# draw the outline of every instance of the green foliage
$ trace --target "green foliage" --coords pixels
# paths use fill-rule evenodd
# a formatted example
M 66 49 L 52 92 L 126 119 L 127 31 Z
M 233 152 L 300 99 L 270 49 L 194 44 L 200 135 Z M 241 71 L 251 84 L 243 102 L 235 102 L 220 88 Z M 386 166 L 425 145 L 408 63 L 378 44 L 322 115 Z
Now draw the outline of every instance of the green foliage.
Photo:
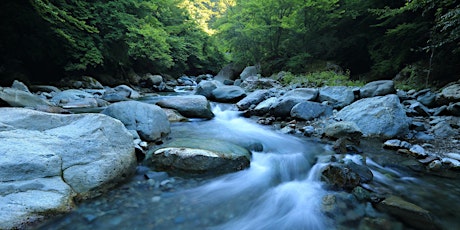
M 296 75 L 289 72 L 284 75 L 281 81 L 284 85 L 288 85 L 297 84 L 308 87 L 336 86 L 363 86 L 364 82 L 356 80 L 350 80 L 349 73 L 344 74 L 340 74 L 333 71 L 320 71 L 316 72 L 312 72 L 312 73 Z

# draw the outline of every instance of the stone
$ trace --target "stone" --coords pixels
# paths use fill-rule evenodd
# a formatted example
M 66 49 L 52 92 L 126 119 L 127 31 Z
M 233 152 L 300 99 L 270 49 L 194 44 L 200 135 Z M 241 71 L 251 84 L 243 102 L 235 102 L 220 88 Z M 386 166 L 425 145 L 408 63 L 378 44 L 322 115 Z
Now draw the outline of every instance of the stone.
M 0 128 L 0 138 L 2 142 L 0 148 L 0 202 L 0 229 L 10 229 L 21 228 L 21 224 L 32 221 L 45 215 L 50 215 L 69 211 L 74 205 L 73 200 L 97 195 L 102 191 L 127 179 L 130 175 L 134 174 L 137 162 L 135 157 L 132 137 L 120 121 L 101 114 L 76 114 L 66 115 L 46 113 L 22 108 L 0 108 Z
M 383 147 L 389 149 L 397 150 L 398 149 L 408 149 L 412 148 L 412 145 L 409 143 L 405 141 L 403 141 L 396 139 L 392 139 L 384 142 Z
M 414 110 L 417 114 L 415 115 L 427 117 L 430 116 L 430 112 L 429 109 L 419 102 L 415 102 L 410 105 L 409 109 Z
M 202 80 L 197 86 L 195 90 L 195 94 L 205 96 L 206 98 L 211 99 L 213 95 L 212 96 L 212 91 L 222 85 L 222 83 L 216 80 L 209 81 L 205 80 Z
M 432 216 L 430 212 L 414 204 L 404 200 L 402 198 L 395 196 L 391 196 L 386 198 L 382 201 L 380 203 L 376 204 L 376 208 L 381 211 L 388 213 L 396 217 L 403 222 L 408 225 L 417 229 L 438 229 L 433 220 Z
M 345 86 L 325 86 L 327 87 L 320 88 L 319 92 L 318 101 L 321 102 L 328 102 L 332 107 L 336 109 L 340 109 L 352 103 L 355 99 L 353 88 Z
M 244 80 L 243 81 L 249 77 L 253 76 L 257 76 L 258 72 L 258 70 L 256 66 L 249 66 L 245 68 L 244 69 L 240 75 L 240 79 Z
M 24 83 L 17 80 L 14 80 L 12 85 L 11 88 L 23 91 L 29 93 L 31 93 L 29 89 Z
M 82 81 L 82 85 L 80 86 L 81 88 L 92 89 L 102 89 L 104 88 L 102 84 L 99 81 L 92 77 L 88 76 L 83 76 L 81 77 Z M 78 88 L 80 87 L 75 87 Z
M 443 138 L 450 137 L 458 133 L 453 129 L 449 123 L 445 121 L 441 121 L 431 128 L 432 133 L 438 138 Z
M 157 102 L 156 104 L 164 108 L 168 108 L 177 110 L 180 114 L 188 118 L 199 118 L 210 119 L 214 117 L 214 115 L 211 110 L 210 104 L 206 97 L 199 95 L 193 95 L 189 96 L 182 96 L 168 97 L 167 99 L 163 99 Z
M 140 93 L 130 87 L 126 85 L 119 85 L 113 88 L 115 92 L 122 95 L 127 98 L 134 99 L 136 99 L 140 97 L 141 96 Z
M 81 90 L 72 89 L 66 90 L 55 94 L 52 99 L 49 100 L 56 105 L 61 106 L 65 105 L 71 102 L 77 102 L 82 100 L 86 98 L 94 98 L 94 95 Z
M 237 82 L 242 80 L 238 78 L 235 82 L 235 85 L 238 85 L 243 88 L 248 91 L 253 91 L 259 89 L 267 89 L 280 88 L 281 84 L 277 81 L 273 79 L 267 78 L 260 78 L 257 76 L 252 76 L 247 78 L 239 84 Z
M 61 92 L 61 90 L 54 86 L 44 85 L 32 85 L 28 88 L 34 92 L 39 92 L 54 93 L 52 94 L 56 93 Z
M 336 118 L 345 121 L 350 121 L 355 123 L 365 135 L 391 138 L 401 136 L 405 136 L 409 131 L 409 125 L 411 121 L 406 115 L 404 108 L 400 103 L 397 95 L 391 94 L 391 95 L 368 98 L 361 99 L 342 109 L 336 114 Z
M 251 155 L 247 149 L 231 143 L 219 140 L 211 139 L 202 140 L 200 139 L 174 139 L 173 141 L 164 145 L 150 154 L 148 158 L 150 163 L 157 169 L 168 170 L 176 170 L 197 173 L 209 173 L 218 174 L 238 171 L 249 167 Z
M 242 70 L 242 68 L 238 67 L 236 64 L 232 63 L 223 67 L 215 77 L 214 79 L 219 81 L 223 83 L 225 79 L 226 80 L 236 80 L 237 76 L 238 78 L 238 72 L 239 74 Z
M 148 141 L 157 141 L 164 137 L 170 133 L 170 125 L 166 113 L 159 107 L 155 105 L 134 101 L 128 101 L 124 102 L 120 102 L 112 104 L 102 111 L 103 114 L 110 116 L 121 121 L 125 125 L 127 129 L 136 130 L 142 139 Z
M 332 163 L 324 167 L 321 172 L 321 180 L 325 181 L 326 183 L 334 189 L 338 189 L 351 190 L 358 186 L 360 182 L 360 176 L 342 164 Z
M 409 150 L 410 152 L 418 158 L 423 158 L 427 156 L 429 154 L 427 154 L 422 146 L 415 144 L 417 145 L 413 145 Z
M 28 107 L 47 106 L 51 106 L 52 104 L 46 100 L 43 99 L 36 95 L 21 90 L 10 88 L 0 88 L 0 100 L 5 102 L 11 106 L 16 107 Z
M 287 92 L 282 96 L 285 97 L 291 97 L 302 98 L 306 101 L 315 101 L 317 98 L 319 93 L 318 89 L 310 88 L 297 88 Z
M 338 122 L 332 123 L 327 125 L 324 131 L 324 135 L 328 137 L 330 137 L 336 139 L 343 137 L 349 137 L 354 139 L 358 139 L 362 136 L 362 132 L 360 128 L 353 122 L 341 121 L 342 122 Z
M 290 116 L 294 118 L 298 118 L 303 120 L 307 120 L 307 121 L 315 119 L 315 118 L 331 116 L 333 113 L 333 109 L 331 106 L 320 104 L 321 103 L 306 101 L 308 102 L 302 102 L 298 104 L 297 104 L 291 109 Z
M 245 97 L 241 100 L 236 103 L 236 107 L 237 106 L 239 110 L 245 110 L 249 109 L 252 105 L 257 105 L 269 97 L 270 93 L 271 94 L 269 90 L 256 90 Z
M 188 118 L 185 117 L 180 114 L 177 110 L 165 108 L 162 108 L 165 113 L 166 114 L 169 121 L 170 122 L 184 122 L 188 121 Z
M 375 81 L 368 83 L 360 89 L 360 94 L 361 98 L 366 98 L 370 97 L 383 96 L 396 93 L 396 91 L 394 87 L 394 82 L 391 80 L 378 80 L 380 81 Z
M 253 109 L 253 113 L 260 116 L 265 114 L 269 112 L 270 108 L 276 103 L 278 99 L 275 97 L 271 97 L 261 102 Z
M 421 90 L 417 95 L 415 99 L 424 105 L 431 108 L 432 106 L 433 108 L 436 104 L 436 98 L 437 94 L 432 92 L 429 89 L 422 92 Z
M 428 165 L 428 169 L 432 171 L 440 171 L 442 167 L 442 162 L 439 160 L 435 160 L 431 161 Z
M 238 86 L 220 86 L 213 90 L 212 91 L 212 99 L 218 102 L 231 103 L 237 102 L 238 101 L 246 96 L 246 94 L 245 90 Z
M 447 87 L 443 88 L 441 92 L 437 95 L 436 99 L 436 103 L 439 105 L 447 105 L 452 102 L 460 102 L 460 82 L 459 82 L 448 85 Z

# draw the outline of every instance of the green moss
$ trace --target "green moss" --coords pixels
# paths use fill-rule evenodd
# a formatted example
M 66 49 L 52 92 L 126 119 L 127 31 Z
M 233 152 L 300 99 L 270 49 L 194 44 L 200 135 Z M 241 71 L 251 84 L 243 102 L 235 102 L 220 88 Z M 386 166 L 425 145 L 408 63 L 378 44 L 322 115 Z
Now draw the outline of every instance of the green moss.
M 349 73 L 344 74 L 340 74 L 333 71 L 317 71 L 319 72 L 314 72 L 306 74 L 302 74 L 296 75 L 289 72 L 285 74 L 281 80 L 281 82 L 285 85 L 299 84 L 303 86 L 310 87 L 334 86 L 363 86 L 364 82 L 362 81 L 350 80 Z

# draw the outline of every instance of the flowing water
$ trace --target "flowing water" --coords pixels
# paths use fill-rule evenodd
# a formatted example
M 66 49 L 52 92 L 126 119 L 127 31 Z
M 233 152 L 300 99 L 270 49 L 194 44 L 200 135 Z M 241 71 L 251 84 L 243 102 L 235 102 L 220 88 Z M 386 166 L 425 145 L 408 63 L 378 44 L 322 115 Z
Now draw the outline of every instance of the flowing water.
M 251 229 L 333 229 L 337 227 L 333 218 L 326 217 L 320 210 L 323 197 L 332 191 L 327 191 L 319 180 L 321 164 L 315 164 L 315 159 L 318 155 L 331 154 L 330 147 L 311 140 L 282 134 L 269 128 L 257 124 L 252 120 L 243 117 L 229 105 L 214 106 L 215 119 L 209 120 L 193 120 L 189 122 L 172 124 L 170 137 L 193 138 L 205 139 L 210 138 L 224 140 L 244 146 L 256 146 L 252 152 L 251 167 L 245 170 L 216 177 L 170 175 L 168 179 L 161 181 L 145 180 L 140 173 L 129 182 L 96 199 L 82 203 L 71 213 L 47 222 L 38 228 L 43 229 L 202 229 Z M 373 170 L 376 183 L 389 190 L 401 193 L 423 183 L 406 172 L 401 172 L 390 167 L 385 167 L 367 157 L 367 163 Z M 412 200 L 429 199 L 429 194 L 419 191 L 410 192 Z M 458 182 L 452 184 L 453 195 L 449 199 L 455 199 L 460 197 Z M 453 225 L 458 214 L 452 214 L 447 210 L 443 210 L 445 216 L 451 215 L 448 226 L 460 227 Z M 437 186 L 424 184 L 432 192 Z M 429 201 L 428 206 L 441 203 Z M 457 204 L 452 209 L 458 208 Z

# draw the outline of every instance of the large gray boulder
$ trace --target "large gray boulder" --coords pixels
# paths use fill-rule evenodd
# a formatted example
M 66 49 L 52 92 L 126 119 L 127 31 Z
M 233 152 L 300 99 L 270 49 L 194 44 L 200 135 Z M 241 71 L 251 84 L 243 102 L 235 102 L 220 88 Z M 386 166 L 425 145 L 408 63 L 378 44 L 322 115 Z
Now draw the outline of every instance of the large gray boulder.
M 212 91 L 212 99 L 218 102 L 231 103 L 239 101 L 241 99 L 246 96 L 246 94 L 245 90 L 238 86 L 220 86 Z
M 98 106 L 98 102 L 96 98 L 95 98 L 93 94 L 81 90 L 73 89 L 69 89 L 55 94 L 50 100 L 53 103 L 58 106 L 60 106 L 64 108 L 89 108 L 96 107 Z
M 214 139 L 208 139 L 204 140 L 198 139 L 175 139 L 175 140 L 163 146 L 149 155 L 150 161 L 157 169 L 186 171 L 196 173 L 211 173 L 215 174 L 232 172 L 244 169 L 249 167 L 251 155 L 247 149 L 231 143 Z
M 318 101 L 321 102 L 328 102 L 333 108 L 340 109 L 352 103 L 355 99 L 354 91 L 352 87 L 342 86 L 325 86 L 327 87 L 320 88 L 319 92 Z
M 74 206 L 73 199 L 90 197 L 124 180 L 135 172 L 136 160 L 132 136 L 120 121 L 101 114 L 86 114 L 72 115 L 50 114 L 22 108 L 0 108 L 0 205 L 0 229 L 21 228 L 21 224 L 35 220 L 42 215 L 49 215 L 68 211 Z
M 311 88 L 297 88 L 287 92 L 274 103 L 270 108 L 270 114 L 279 117 L 287 117 L 291 116 L 291 111 L 294 106 L 300 103 L 308 101 L 312 101 L 316 99 L 318 95 L 318 90 Z
M 257 105 L 261 102 L 263 101 L 271 95 L 270 90 L 256 90 L 248 95 L 244 98 L 235 104 L 241 110 L 245 110 L 249 109 L 252 105 L 256 106 Z
M 341 120 L 354 122 L 362 130 L 363 134 L 368 136 L 395 137 L 406 135 L 409 131 L 410 120 L 406 115 L 404 108 L 400 103 L 397 95 L 392 94 L 392 95 L 361 99 L 344 108 L 336 114 L 336 117 Z
M 170 132 L 170 124 L 166 113 L 158 106 L 141 102 L 133 101 L 126 101 L 112 104 L 102 111 L 102 113 L 117 119 L 121 121 L 125 125 L 127 129 L 136 130 L 141 138 L 147 141 L 156 141 L 169 134 Z
M 260 115 L 258 116 L 264 115 L 269 112 L 271 107 L 278 101 L 278 98 L 276 97 L 271 97 L 261 102 L 254 108 L 252 112 L 256 115 Z
M 48 101 L 43 99 L 38 96 L 31 93 L 16 89 L 12 88 L 0 88 L 0 100 L 4 101 L 11 106 L 16 107 L 31 107 L 44 106 L 48 106 L 52 105 Z
M 333 108 L 330 106 L 321 104 L 321 103 L 306 101 L 308 102 L 303 102 L 298 104 L 293 107 L 290 113 L 291 117 L 298 118 L 304 120 L 311 120 L 324 116 L 331 116 L 333 113 Z
M 396 93 L 396 91 L 394 87 L 394 82 L 391 80 L 380 80 L 378 81 L 374 81 L 367 84 L 360 89 L 360 96 L 363 98 L 373 97 L 378 96 L 382 96 L 390 94 Z
M 212 91 L 220 86 L 224 85 L 220 82 L 216 80 L 209 81 L 207 80 L 203 80 L 205 81 L 201 81 L 197 86 L 195 90 L 195 94 L 204 96 L 209 99 L 213 98 L 212 97 Z
M 210 104 L 206 97 L 199 95 L 192 95 L 190 96 L 183 96 L 169 97 L 161 100 L 156 103 L 159 107 L 174 109 L 184 116 L 188 118 L 199 118 L 210 119 L 214 117 L 214 115 L 211 110 Z

